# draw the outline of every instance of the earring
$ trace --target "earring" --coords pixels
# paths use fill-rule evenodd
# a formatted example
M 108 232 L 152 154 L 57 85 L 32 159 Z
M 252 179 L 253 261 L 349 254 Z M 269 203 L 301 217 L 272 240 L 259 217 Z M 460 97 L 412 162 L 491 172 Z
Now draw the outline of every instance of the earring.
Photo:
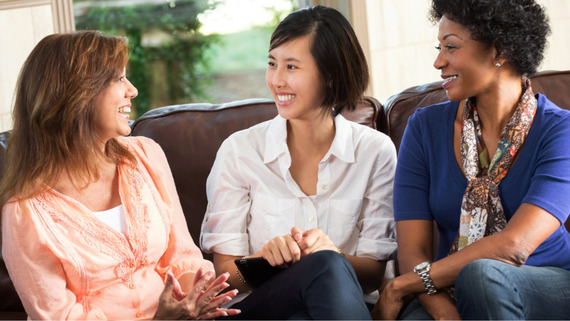
M 501 67 L 501 64 L 497 62 L 495 65 L 497 67 Z

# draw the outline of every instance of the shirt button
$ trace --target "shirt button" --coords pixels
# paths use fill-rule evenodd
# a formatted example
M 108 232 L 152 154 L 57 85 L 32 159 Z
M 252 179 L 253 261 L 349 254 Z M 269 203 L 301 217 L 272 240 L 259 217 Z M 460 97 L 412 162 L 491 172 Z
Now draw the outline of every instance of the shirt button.
M 135 284 L 133 283 L 129 283 L 128 287 L 131 289 L 134 289 L 135 288 Z
M 136 313 L 136 317 L 139 318 L 141 318 L 143 315 L 143 313 L 139 311 Z
M 326 185 L 322 185 L 322 190 L 327 190 L 328 188 L 328 186 Z
M 309 217 L 308 221 L 311 222 L 315 221 L 314 220 L 314 217 L 312 216 L 310 217 Z

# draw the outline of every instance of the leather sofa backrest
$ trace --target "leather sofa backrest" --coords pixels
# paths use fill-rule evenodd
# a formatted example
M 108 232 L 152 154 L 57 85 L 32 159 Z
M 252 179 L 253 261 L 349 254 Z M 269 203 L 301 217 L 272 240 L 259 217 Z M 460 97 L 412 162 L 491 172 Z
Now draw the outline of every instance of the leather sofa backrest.
M 274 101 L 269 99 L 249 99 L 225 104 L 190 104 L 162 107 L 149 111 L 136 120 L 132 126 L 132 135 L 141 135 L 151 138 L 161 145 L 169 162 L 190 232 L 196 244 L 199 244 L 200 228 L 207 207 L 206 188 L 206 180 L 215 159 L 217 151 L 222 142 L 230 135 L 235 132 L 272 118 L 278 114 Z M 382 106 L 377 100 L 371 97 L 365 97 L 354 111 L 348 111 L 341 113 L 348 119 L 380 130 L 385 129 L 385 119 Z M 211 258 L 210 254 L 204 257 Z
M 403 91 L 388 98 L 384 105 L 386 117 L 386 128 L 385 133 L 388 134 L 398 149 L 409 117 L 414 113 L 417 109 L 448 100 L 444 90 L 441 86 L 441 81 L 411 87 Z M 542 93 L 550 100 L 562 108 L 570 110 L 570 71 L 544 71 L 536 74 L 531 78 L 532 85 L 534 93 Z
M 441 86 L 441 82 L 434 82 L 428 84 L 412 87 L 390 97 L 384 105 L 386 117 L 386 131 L 398 149 L 409 117 L 418 109 L 427 106 L 448 100 L 446 96 L 445 91 Z M 535 93 L 542 93 L 550 100 L 562 108 L 570 110 L 570 71 L 544 71 L 536 74 L 531 78 L 532 87 Z M 565 222 L 566 229 L 570 231 L 570 219 Z

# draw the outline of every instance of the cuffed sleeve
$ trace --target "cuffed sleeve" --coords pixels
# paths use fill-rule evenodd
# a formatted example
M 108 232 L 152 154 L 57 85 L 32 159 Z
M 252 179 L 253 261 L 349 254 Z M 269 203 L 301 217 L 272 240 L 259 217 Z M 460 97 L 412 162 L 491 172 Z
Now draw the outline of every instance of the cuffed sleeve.
M 394 145 L 386 136 L 382 136 L 377 146 L 373 146 L 377 151 L 378 155 L 368 181 L 368 185 L 365 191 L 362 208 L 358 224 L 360 231 L 356 253 L 357 256 L 368 257 L 378 260 L 388 261 L 396 258 L 397 252 L 393 206 L 392 202 L 393 198 L 393 194 L 394 174 L 396 166 L 396 153 Z

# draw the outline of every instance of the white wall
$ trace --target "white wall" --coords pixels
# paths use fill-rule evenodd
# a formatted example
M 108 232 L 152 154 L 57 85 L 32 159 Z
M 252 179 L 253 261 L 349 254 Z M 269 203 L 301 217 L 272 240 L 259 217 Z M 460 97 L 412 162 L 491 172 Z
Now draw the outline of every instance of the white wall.
M 434 48 L 437 44 L 437 25 L 433 25 L 427 18 L 429 9 L 430 1 L 424 0 L 346 0 L 352 1 L 353 6 L 360 7 L 358 11 L 365 10 L 367 19 L 364 23 L 361 19 L 351 21 L 355 28 L 361 43 L 369 43 L 362 47 L 369 47 L 368 57 L 373 81 L 368 93 L 383 102 L 392 95 L 413 86 L 440 80 L 439 73 L 433 66 L 433 62 L 436 57 L 437 52 Z M 545 58 L 538 70 L 570 70 L 570 60 L 568 56 L 570 49 L 569 35 L 570 31 L 570 1 L 564 0 L 536 0 L 545 7 L 550 19 L 552 34 L 548 39 L 549 45 L 545 53 Z M 360 32 L 358 26 L 362 24 L 367 24 L 368 30 L 367 34 Z
M 0 131 L 5 131 L 12 127 L 11 111 L 13 103 L 13 97 L 18 75 L 22 65 L 34 46 L 45 36 L 54 33 L 53 19 L 51 5 L 42 5 L 30 7 L 0 10 L 0 42 L 3 48 L 0 53 Z
M 74 30 L 74 21 L 72 13 L 72 0 L 0 0 L 0 42 L 2 50 L 0 50 L 0 132 L 8 130 L 12 128 L 11 110 L 13 105 L 15 88 L 20 69 L 30 52 L 41 39 L 50 34 L 57 32 L 65 32 Z

